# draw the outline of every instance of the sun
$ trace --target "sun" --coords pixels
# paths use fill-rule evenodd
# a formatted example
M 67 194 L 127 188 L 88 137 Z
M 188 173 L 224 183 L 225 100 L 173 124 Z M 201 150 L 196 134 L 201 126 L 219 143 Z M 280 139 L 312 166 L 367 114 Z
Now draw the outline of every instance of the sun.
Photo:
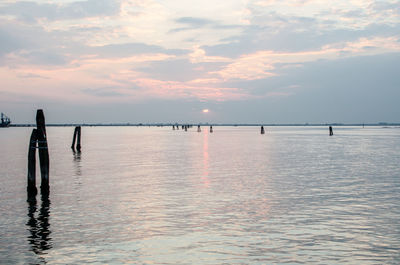
M 203 109 L 202 112 L 204 113 L 208 113 L 209 111 L 209 109 Z

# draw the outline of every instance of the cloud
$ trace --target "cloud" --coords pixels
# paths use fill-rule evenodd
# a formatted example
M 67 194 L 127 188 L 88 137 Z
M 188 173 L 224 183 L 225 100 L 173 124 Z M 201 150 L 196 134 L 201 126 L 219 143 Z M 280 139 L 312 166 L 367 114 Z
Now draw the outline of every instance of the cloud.
M 242 117 L 244 122 L 249 120 L 264 121 L 272 123 L 295 122 L 303 123 L 308 122 L 361 122 L 397 121 L 400 114 L 397 100 L 400 96 L 400 79 L 398 75 L 400 52 L 384 54 L 341 58 L 336 60 L 321 60 L 304 63 L 302 68 L 286 68 L 282 70 L 281 75 L 263 79 L 251 80 L 233 80 L 223 83 L 227 86 L 239 87 L 253 96 L 241 102 L 226 101 L 226 106 L 231 111 L 238 109 L 237 117 Z M 245 111 L 245 115 L 239 113 Z
M 19 38 L 12 35 L 0 28 L 0 56 L 1 56 L 15 50 L 20 48 L 22 45 L 21 46 L 21 41 Z
M 198 46 L 194 46 L 193 49 L 193 51 L 187 56 L 189 56 L 190 62 L 194 63 L 207 62 L 228 62 L 232 60 L 229 58 L 218 56 L 210 56 L 206 55 L 206 52 Z
M 30 79 L 35 79 L 37 78 L 48 79 L 48 78 L 37 74 L 29 73 L 21 73 L 17 75 L 19 77 L 17 78 Z
M 133 55 L 155 53 L 161 53 L 171 55 L 177 55 L 175 56 L 183 55 L 189 51 L 182 49 L 166 49 L 160 46 L 154 45 L 150 45 L 143 43 L 124 43 L 122 44 L 114 44 L 98 46 L 90 46 L 84 47 L 85 52 L 89 54 L 97 54 L 102 57 L 106 57 L 110 58 L 113 57 L 124 57 Z
M 100 16 L 112 16 L 118 14 L 120 10 L 120 2 L 113 0 L 88 0 L 86 1 L 79 1 L 63 4 L 39 3 L 31 1 L 24 1 L 0 5 L 0 14 L 4 14 L 11 15 L 22 21 L 29 23 L 31 22 L 35 22 L 39 19 L 45 19 L 50 21 L 70 19 L 77 19 Z
M 159 80 L 168 81 L 175 81 L 186 82 L 197 78 L 201 76 L 205 75 L 210 68 L 215 70 L 219 69 L 218 65 L 216 66 L 212 66 L 209 64 L 205 65 L 200 63 L 196 64 L 191 63 L 190 61 L 184 58 L 179 57 L 172 60 L 153 62 L 145 66 L 140 66 L 135 70 L 142 72 L 145 77 L 152 78 Z
M 0 43 L 0 65 L 7 65 L 10 67 L 18 67 L 23 64 L 54 65 L 59 65 L 68 63 L 69 58 L 73 57 L 76 51 L 72 52 L 70 49 L 76 45 L 73 40 L 70 39 L 68 34 L 63 34 L 59 32 L 48 32 L 38 25 L 26 25 L 2 19 L 0 19 L 0 39 L 5 39 L 6 41 Z
M 232 24 L 225 24 L 215 20 L 207 19 L 203 18 L 187 17 L 180 17 L 182 18 L 175 19 L 175 22 L 180 25 L 184 25 L 184 27 L 180 27 L 170 30 L 171 33 L 178 33 L 178 32 L 194 30 L 201 29 L 210 29 L 223 31 L 224 30 L 240 30 L 243 28 L 242 25 Z
M 324 60 L 335 60 L 341 58 L 380 54 L 394 52 L 400 52 L 400 46 L 399 37 L 391 37 L 385 38 L 377 37 L 372 39 L 362 38 L 355 42 L 342 42 L 323 46 L 321 49 L 311 51 L 293 52 L 258 51 L 254 53 L 242 56 L 219 71 L 214 72 L 225 80 L 234 79 L 245 79 L 249 80 L 266 78 L 276 75 L 275 69 L 277 64 L 299 64 L 313 61 Z
M 222 39 L 240 32 L 241 28 L 234 23 L 230 15 L 228 20 L 223 16 L 219 16 L 220 20 L 216 21 L 209 15 L 205 16 L 189 16 L 196 12 L 190 5 L 172 1 L 171 9 L 167 9 L 167 4 L 162 4 L 151 0 L 145 1 L 123 0 L 118 1 L 104 0 L 89 0 L 87 1 L 77 1 L 66 3 L 53 3 L 38 1 L 30 1 L 0 4 L 0 18 L 8 21 L 16 25 L 16 21 L 28 28 L 33 25 L 41 26 L 47 33 L 63 35 L 74 41 L 91 46 L 117 45 L 128 43 L 141 43 L 149 45 L 155 45 L 170 49 L 184 49 L 192 47 L 195 42 L 200 45 L 211 42 L 218 43 Z M 175 17 L 171 10 L 185 10 L 188 16 Z M 177 29 L 176 25 L 184 25 L 184 29 Z M 175 31 L 176 35 L 171 39 L 170 34 Z
M 55 53 L 52 52 L 48 50 L 49 51 L 41 51 L 25 52 L 21 52 L 20 55 L 22 57 L 30 63 L 33 64 L 54 65 L 63 65 L 67 62 L 66 58 L 62 55 Z
M 136 79 L 134 82 L 137 86 L 142 88 L 145 92 L 146 97 L 150 96 L 155 98 L 174 99 L 192 99 L 207 100 L 222 101 L 236 99 L 243 99 L 247 97 L 247 94 L 239 88 L 229 87 L 222 87 L 212 84 L 203 84 L 197 80 L 193 82 L 191 81 L 185 82 L 163 81 L 151 79 Z
M 83 93 L 96 96 L 97 97 L 102 97 L 113 98 L 117 97 L 117 98 L 126 96 L 126 94 L 118 92 L 112 87 L 101 87 L 99 88 L 94 89 L 86 88 L 81 90 Z
M 99 58 L 124 58 L 146 54 L 165 54 L 173 56 L 180 56 L 188 53 L 188 50 L 180 49 L 166 49 L 157 45 L 150 45 L 143 43 L 125 43 L 93 46 L 81 41 L 80 36 L 96 34 L 99 29 L 87 29 L 90 33 L 83 31 L 76 33 L 69 31 L 48 31 L 43 27 L 36 25 L 28 26 L 21 24 L 16 24 L 9 21 L 0 19 L 0 41 L 0 59 L 0 65 L 7 65 L 11 67 L 20 67 L 27 64 L 32 65 L 63 65 L 67 66 L 71 63 L 78 63 L 83 57 Z M 143 62 L 143 58 L 137 59 Z
M 190 27 L 201 27 L 212 24 L 216 24 L 216 22 L 212 20 L 202 18 L 186 17 L 180 17 L 182 18 L 177 18 L 175 21 L 178 23 L 187 25 Z
M 398 1 L 375 1 L 371 0 L 363 1 L 354 0 L 350 1 L 344 1 L 328 2 L 320 0 L 296 1 L 291 0 L 275 1 L 257 1 L 248 1 L 247 7 L 249 11 L 248 20 L 251 25 L 256 26 L 266 26 L 271 25 L 279 31 L 291 25 L 296 26 L 297 30 L 306 30 L 310 26 L 318 32 L 325 31 L 330 31 L 342 29 L 355 30 L 361 30 L 375 24 L 394 26 L 400 24 Z M 303 21 L 295 21 L 299 18 L 308 20 L 315 25 L 312 25 Z

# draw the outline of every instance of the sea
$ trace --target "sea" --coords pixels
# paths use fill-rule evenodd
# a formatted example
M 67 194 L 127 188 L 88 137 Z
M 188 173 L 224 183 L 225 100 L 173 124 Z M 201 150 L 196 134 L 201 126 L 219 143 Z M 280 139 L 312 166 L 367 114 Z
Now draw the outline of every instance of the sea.
M 260 134 L 260 127 L 254 126 L 245 127 L 213 126 L 213 133 L 204 125 L 199 133 L 196 126 L 187 130 L 172 130 L 171 126 L 159 127 L 110 127 L 82 127 L 82 149 L 79 154 L 71 149 L 74 127 L 47 127 L 48 149 L 50 157 L 50 193 L 48 197 L 38 194 L 35 200 L 27 201 L 27 157 L 31 128 L 0 128 L 0 264 L 276 264 L 400 264 L 400 127 L 369 127 L 333 126 L 334 136 L 329 136 L 328 126 L 311 126 L 265 127 L 265 134 Z M 37 185 L 40 192 L 40 171 L 37 165 Z

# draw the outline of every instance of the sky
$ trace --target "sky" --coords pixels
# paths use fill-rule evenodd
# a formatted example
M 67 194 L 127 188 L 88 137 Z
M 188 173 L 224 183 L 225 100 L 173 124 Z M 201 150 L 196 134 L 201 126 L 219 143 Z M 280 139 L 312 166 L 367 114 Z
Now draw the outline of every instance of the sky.
M 171 122 L 250 123 L 353 123 L 400 122 L 400 0 L 339 0 L 335 1 L 315 0 L 179 0 L 50 0 L 22 1 L 0 0 L 0 111 L 6 113 L 14 123 L 34 123 L 36 109 L 44 109 L 47 123 L 104 123 L 125 122 L 138 123 Z

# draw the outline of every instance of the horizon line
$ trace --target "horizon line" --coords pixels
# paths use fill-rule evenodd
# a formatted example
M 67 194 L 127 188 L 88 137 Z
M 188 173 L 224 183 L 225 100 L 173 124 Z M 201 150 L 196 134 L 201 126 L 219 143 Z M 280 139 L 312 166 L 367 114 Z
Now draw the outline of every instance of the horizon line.
M 111 126 L 130 126 L 134 127 L 148 126 L 153 127 L 176 126 L 188 125 L 213 126 L 232 126 L 236 127 L 241 126 L 241 127 L 250 126 L 400 126 L 400 122 L 389 122 L 367 123 L 308 123 L 212 123 L 206 122 L 194 123 L 190 122 L 170 123 L 172 122 L 162 123 L 155 122 L 153 123 L 136 123 L 126 122 L 124 123 L 121 122 L 117 123 L 52 123 L 46 124 L 46 126 L 53 127 L 66 127 L 77 126 L 92 127 Z M 19 124 L 10 124 L 9 127 L 35 127 L 37 124 L 24 123 Z

